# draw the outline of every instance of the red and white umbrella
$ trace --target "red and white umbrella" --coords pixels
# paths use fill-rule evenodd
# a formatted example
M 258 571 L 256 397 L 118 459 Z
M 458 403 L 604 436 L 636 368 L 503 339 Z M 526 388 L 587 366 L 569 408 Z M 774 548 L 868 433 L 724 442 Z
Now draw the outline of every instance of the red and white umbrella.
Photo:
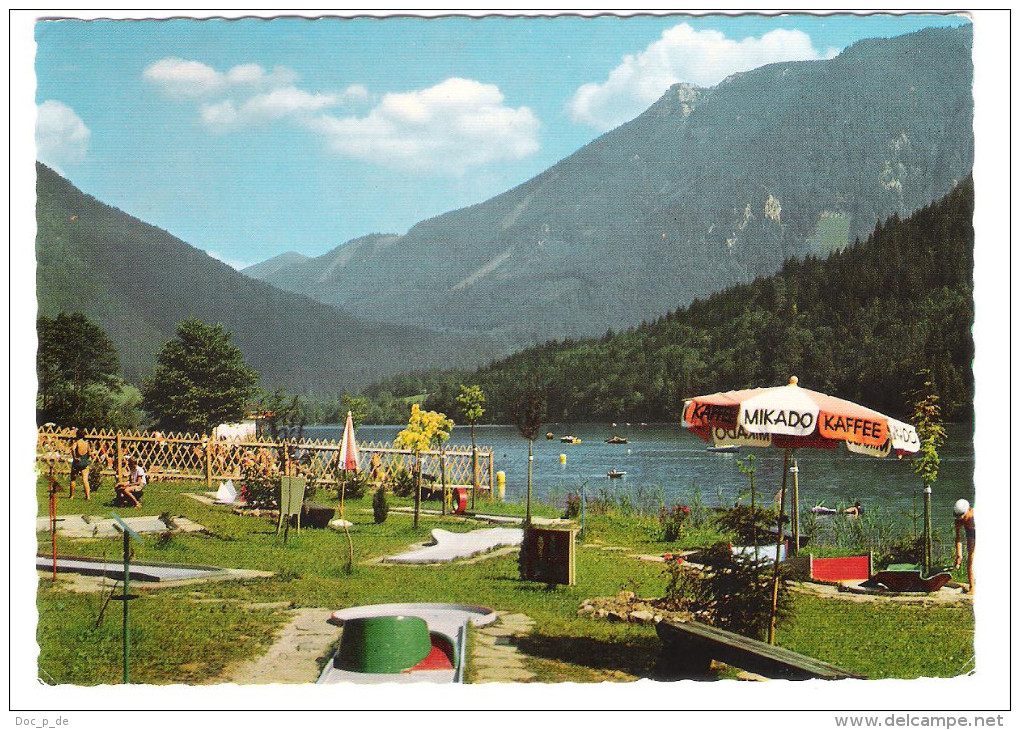
M 778 543 L 783 540 L 782 515 L 786 491 L 787 463 L 792 452 L 799 448 L 835 449 L 842 441 L 850 451 L 882 458 L 894 452 L 899 456 L 918 452 L 920 445 L 918 435 L 913 426 L 852 402 L 800 387 L 794 375 L 786 386 L 730 391 L 695 397 L 684 403 L 683 418 L 685 427 L 716 446 L 780 447 L 785 450 L 777 536 Z M 793 487 L 791 516 L 792 552 L 796 555 L 799 539 L 799 501 L 796 459 L 790 471 L 793 475 Z M 774 640 L 776 608 L 776 594 L 774 589 L 768 643 Z M 779 572 L 777 563 L 774 581 L 778 584 Z
M 883 457 L 893 452 L 900 456 L 919 451 L 919 440 L 915 427 L 852 402 L 800 387 L 796 377 L 791 377 L 789 385 L 784 386 L 723 392 L 692 398 L 684 403 L 684 426 L 705 440 L 720 446 L 775 446 L 781 448 L 836 448 L 842 441 L 851 452 Z
M 355 437 L 352 412 L 348 411 L 347 417 L 343 436 L 338 459 L 339 469 L 346 471 L 357 471 L 359 467 L 359 452 Z
M 347 417 L 338 458 L 338 468 L 344 472 L 358 471 L 359 453 L 354 431 L 352 412 L 348 411 Z M 347 524 L 344 520 L 344 503 L 345 483 L 341 478 L 340 483 L 341 488 L 340 499 L 340 518 L 346 532 Z

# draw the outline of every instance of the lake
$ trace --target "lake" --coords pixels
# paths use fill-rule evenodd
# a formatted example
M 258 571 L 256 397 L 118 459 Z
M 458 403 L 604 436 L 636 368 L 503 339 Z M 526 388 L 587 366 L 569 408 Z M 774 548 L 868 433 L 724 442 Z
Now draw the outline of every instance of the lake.
M 563 504 L 567 492 L 577 490 L 583 481 L 590 496 L 603 491 L 640 497 L 656 492 L 667 504 L 689 502 L 695 494 L 707 505 L 730 505 L 749 493 L 747 477 L 740 472 L 736 462 L 753 453 L 756 458 L 756 490 L 769 501 L 781 487 L 783 452 L 779 449 L 744 448 L 735 454 L 709 453 L 704 442 L 678 425 L 620 426 L 614 430 L 607 424 L 545 425 L 534 449 L 533 492 L 538 500 Z M 906 524 L 921 484 L 908 459 L 877 458 L 849 453 L 842 445 L 835 450 L 805 450 L 797 451 L 801 507 L 848 505 L 859 499 L 866 508 L 879 509 L 883 517 Z M 974 459 L 970 424 L 949 425 L 947 442 L 941 450 L 939 478 L 933 492 L 933 523 L 941 534 L 951 536 L 953 503 L 962 496 L 973 502 Z M 496 471 L 506 472 L 506 499 L 522 501 L 526 493 L 528 445 L 513 426 L 477 426 L 476 443 L 494 448 Z M 358 431 L 359 441 L 392 441 L 403 426 L 362 426 Z M 305 438 L 341 438 L 342 425 L 305 427 Z M 469 428 L 458 425 L 451 434 L 451 445 L 470 445 Z M 630 439 L 628 444 L 612 445 L 603 441 L 614 434 Z M 568 434 L 581 438 L 581 444 L 562 444 L 559 438 Z M 626 471 L 625 478 L 609 480 L 606 473 L 613 469 Z M 547 440 L 543 433 L 553 431 L 555 440 Z M 566 463 L 561 465 L 559 455 L 566 454 Z

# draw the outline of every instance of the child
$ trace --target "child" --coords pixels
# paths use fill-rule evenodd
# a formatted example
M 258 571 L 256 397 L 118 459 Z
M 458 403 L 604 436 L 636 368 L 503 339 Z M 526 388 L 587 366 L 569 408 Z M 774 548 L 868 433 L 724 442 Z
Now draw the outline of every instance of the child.
M 115 488 L 117 503 L 132 503 L 136 509 L 141 507 L 139 499 L 142 495 L 147 479 L 146 473 L 142 466 L 138 464 L 134 456 L 128 458 L 128 470 L 127 481 L 118 483 Z

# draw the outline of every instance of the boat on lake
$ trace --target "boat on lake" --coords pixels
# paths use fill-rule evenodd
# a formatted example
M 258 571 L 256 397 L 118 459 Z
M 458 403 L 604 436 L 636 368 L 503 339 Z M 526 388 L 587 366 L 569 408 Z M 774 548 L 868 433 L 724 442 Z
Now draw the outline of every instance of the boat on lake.
M 707 447 L 707 451 L 715 453 L 731 453 L 739 451 L 739 446 L 733 445 L 721 445 L 719 446 L 711 446 Z
M 615 435 L 605 440 L 605 443 L 610 444 L 625 444 L 629 443 L 629 439 Z
M 607 477 L 611 479 L 615 479 L 622 478 L 626 475 L 626 471 L 616 470 L 618 469 L 613 469 L 607 472 Z
M 575 436 L 571 435 L 567 435 L 560 438 L 562 443 L 573 444 L 577 444 L 581 443 L 581 439 Z

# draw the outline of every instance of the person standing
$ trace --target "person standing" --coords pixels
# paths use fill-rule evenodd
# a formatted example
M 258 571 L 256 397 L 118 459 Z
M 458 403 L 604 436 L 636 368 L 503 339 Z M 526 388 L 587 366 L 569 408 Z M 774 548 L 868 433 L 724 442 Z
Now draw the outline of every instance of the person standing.
M 75 440 L 72 445 L 71 454 L 71 470 L 69 488 L 69 500 L 74 498 L 74 492 L 75 482 L 79 475 L 82 477 L 85 500 L 90 501 L 89 469 L 91 461 L 90 447 L 85 439 L 83 430 L 79 427 L 75 429 Z
M 966 536 L 967 554 L 967 566 L 969 589 L 964 592 L 973 594 L 975 586 L 973 565 L 974 559 L 975 535 L 974 509 L 966 499 L 961 499 L 956 502 L 954 507 L 955 521 L 955 557 L 954 568 L 959 568 L 962 562 L 962 546 L 961 533 Z

